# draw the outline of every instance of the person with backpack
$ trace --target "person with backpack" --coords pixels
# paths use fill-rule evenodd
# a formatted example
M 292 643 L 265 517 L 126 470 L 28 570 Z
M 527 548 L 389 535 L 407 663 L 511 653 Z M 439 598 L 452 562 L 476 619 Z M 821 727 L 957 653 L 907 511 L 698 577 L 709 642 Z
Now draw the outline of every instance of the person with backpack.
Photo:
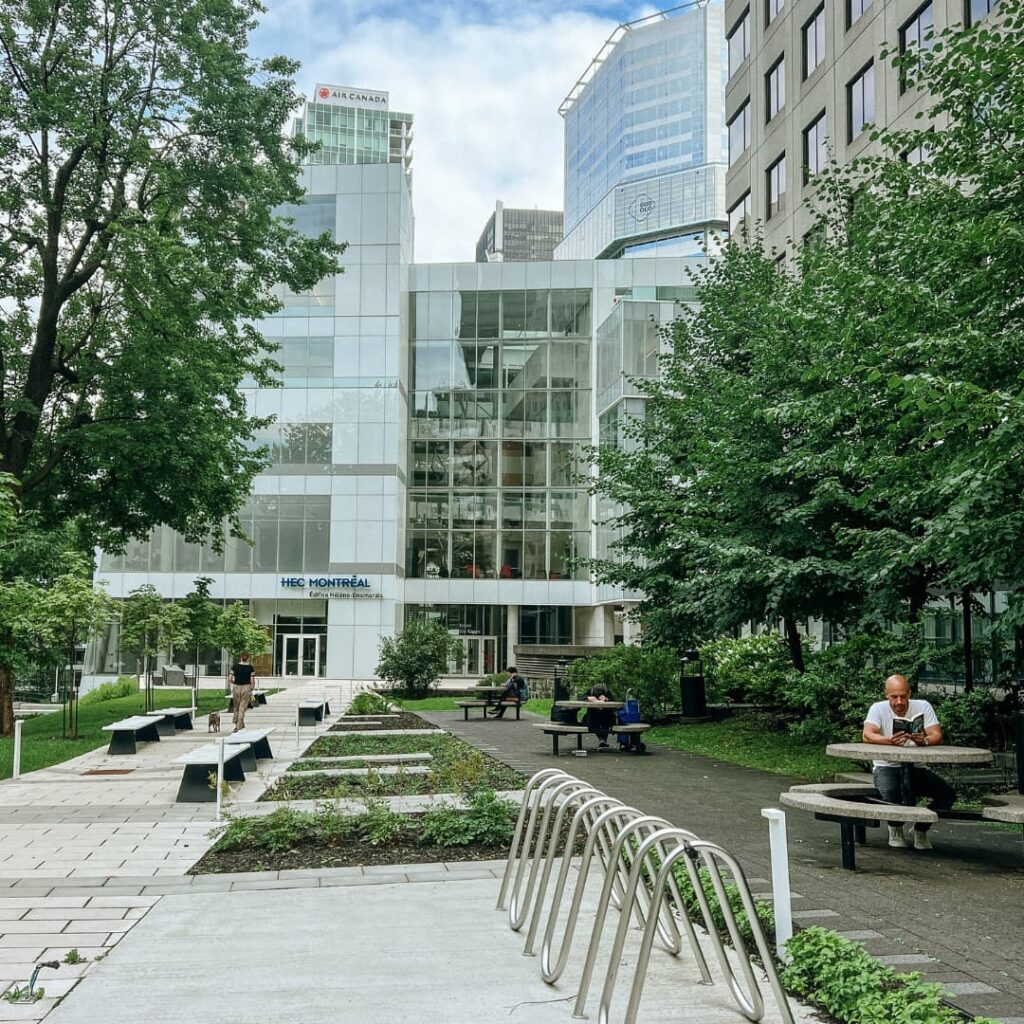
M 505 690 L 501 694 L 497 708 L 492 712 L 484 712 L 492 718 L 502 718 L 507 706 L 503 702 L 507 700 L 518 700 L 521 704 L 526 702 L 529 697 L 529 689 L 527 680 L 519 675 L 516 666 L 508 666 Z

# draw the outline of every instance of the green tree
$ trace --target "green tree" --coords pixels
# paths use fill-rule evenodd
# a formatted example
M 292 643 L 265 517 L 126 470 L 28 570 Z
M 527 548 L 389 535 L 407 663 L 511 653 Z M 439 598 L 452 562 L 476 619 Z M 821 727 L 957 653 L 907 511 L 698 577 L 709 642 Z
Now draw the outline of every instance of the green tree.
M 266 629 L 251 615 L 245 605 L 240 602 L 233 602 L 225 607 L 219 616 L 213 632 L 213 641 L 228 651 L 229 660 L 243 653 L 248 653 L 255 658 L 271 651 L 271 640 Z M 225 665 L 225 687 L 228 674 L 229 665 Z
M 178 602 L 186 614 L 186 628 L 188 635 L 187 643 L 193 653 L 196 676 L 196 685 L 198 685 L 198 672 L 201 648 L 212 646 L 217 644 L 217 631 L 222 612 L 221 606 L 210 598 L 210 586 L 213 582 L 212 577 L 197 577 L 194 582 L 195 590 Z
M 434 620 L 418 620 L 406 624 L 402 633 L 396 637 L 382 636 L 379 643 L 379 662 L 376 668 L 376 674 L 396 687 L 402 687 L 409 697 L 425 696 L 446 670 L 450 661 L 461 653 L 461 644 L 457 637 L 452 636 L 441 622 Z
M 120 633 L 120 643 L 122 648 L 136 653 L 141 661 L 141 668 L 145 683 L 146 711 L 153 708 L 152 682 L 153 659 L 161 653 L 169 654 L 175 645 L 186 643 L 188 639 L 186 611 L 180 605 L 164 600 L 152 585 L 146 584 L 131 592 L 122 605 Z
M 235 514 L 264 458 L 252 441 L 256 425 L 237 388 L 245 375 L 268 385 L 272 365 L 256 323 L 280 307 L 281 285 L 301 291 L 335 270 L 339 248 L 326 236 L 305 239 L 274 211 L 301 200 L 297 160 L 305 145 L 285 139 L 282 129 L 295 105 L 294 63 L 278 57 L 256 62 L 246 52 L 247 37 L 262 9 L 256 0 L 170 0 L 161 4 L 131 0 L 12 0 L 0 14 L 0 294 L 5 297 L 0 334 L 0 470 L 14 475 L 24 506 L 38 510 L 45 525 L 75 514 L 86 518 L 94 541 L 112 549 L 164 522 L 197 541 Z

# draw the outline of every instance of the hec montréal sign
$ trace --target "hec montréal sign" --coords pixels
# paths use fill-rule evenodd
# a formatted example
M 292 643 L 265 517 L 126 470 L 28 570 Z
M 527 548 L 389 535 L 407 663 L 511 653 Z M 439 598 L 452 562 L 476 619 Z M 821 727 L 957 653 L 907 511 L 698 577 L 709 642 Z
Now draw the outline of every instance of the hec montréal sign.
M 320 83 L 315 86 L 314 97 L 316 101 L 324 103 L 333 103 L 356 107 L 384 110 L 388 109 L 389 93 Z
M 312 598 L 376 598 L 380 595 L 370 590 L 371 585 L 368 578 L 355 575 L 347 576 L 300 576 L 282 577 L 279 585 L 287 590 L 306 590 L 305 596 Z

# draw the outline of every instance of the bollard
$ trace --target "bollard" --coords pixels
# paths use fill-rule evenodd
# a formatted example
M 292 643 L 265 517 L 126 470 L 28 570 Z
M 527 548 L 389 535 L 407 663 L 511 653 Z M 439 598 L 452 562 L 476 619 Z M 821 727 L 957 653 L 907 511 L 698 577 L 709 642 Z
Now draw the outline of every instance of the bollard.
M 762 816 L 769 821 L 769 836 L 772 876 L 773 899 L 776 931 L 776 946 L 780 959 L 785 963 L 789 962 L 790 958 L 785 951 L 786 944 L 793 934 L 790 880 L 785 812 L 774 808 L 761 810 Z
M 224 781 L 224 748 L 225 740 L 221 736 L 218 741 L 218 759 L 216 789 L 216 820 L 219 824 L 222 820 L 222 792 Z
M 1015 761 L 1018 792 L 1024 795 L 1024 711 L 1016 711 L 1013 716 Z
M 19 779 L 21 772 L 21 748 L 23 719 L 16 719 L 14 725 L 14 741 L 13 754 L 12 779 Z

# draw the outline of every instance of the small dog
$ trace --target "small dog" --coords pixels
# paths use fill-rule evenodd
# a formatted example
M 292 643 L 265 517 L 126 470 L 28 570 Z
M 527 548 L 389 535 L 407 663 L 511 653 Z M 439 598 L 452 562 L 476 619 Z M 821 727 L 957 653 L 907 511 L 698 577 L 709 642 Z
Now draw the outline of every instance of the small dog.
M 221 714 L 217 711 L 209 713 L 208 720 L 208 732 L 220 733 L 221 724 Z

